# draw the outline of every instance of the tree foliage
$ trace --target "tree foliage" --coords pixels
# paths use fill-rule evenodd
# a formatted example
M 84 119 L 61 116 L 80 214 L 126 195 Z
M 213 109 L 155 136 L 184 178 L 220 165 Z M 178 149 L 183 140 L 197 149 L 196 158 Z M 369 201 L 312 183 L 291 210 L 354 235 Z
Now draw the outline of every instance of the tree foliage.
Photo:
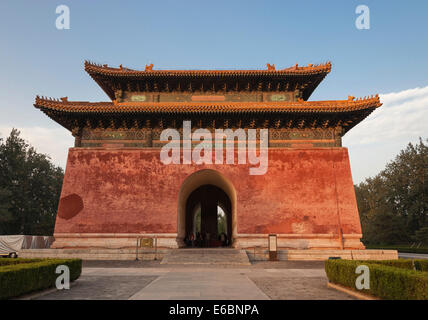
M 402 150 L 394 160 L 387 164 L 386 168 L 373 178 L 369 178 L 355 187 L 356 194 L 363 232 L 363 241 L 367 244 L 400 244 L 414 242 L 428 243 L 428 220 L 427 215 L 428 187 L 427 183 L 428 173 L 428 145 L 420 138 L 418 144 L 409 143 L 406 149 Z
M 64 174 L 62 168 L 55 166 L 47 155 L 39 153 L 22 139 L 18 130 L 13 129 L 6 140 L 0 138 L 0 234 L 52 235 L 53 231 L 58 203 Z

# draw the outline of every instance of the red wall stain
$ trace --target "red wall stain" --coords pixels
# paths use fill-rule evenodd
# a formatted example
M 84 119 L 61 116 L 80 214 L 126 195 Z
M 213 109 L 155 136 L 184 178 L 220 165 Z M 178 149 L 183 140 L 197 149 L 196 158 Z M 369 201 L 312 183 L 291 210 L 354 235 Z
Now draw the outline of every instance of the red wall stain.
M 67 196 L 60 198 L 58 212 L 58 217 L 63 219 L 68 220 L 79 214 L 82 211 L 84 207 L 82 198 L 78 195 L 74 193 Z
M 267 173 L 261 176 L 249 175 L 249 169 L 253 165 L 165 165 L 160 162 L 160 149 L 105 150 L 70 148 L 65 176 L 55 229 L 55 233 L 177 233 L 177 214 L 178 194 L 182 183 L 190 174 L 203 169 L 213 169 L 219 171 L 232 182 L 237 194 L 237 225 L 238 233 L 337 233 L 340 225 L 344 234 L 360 234 L 361 230 L 347 150 L 346 148 L 278 149 L 269 149 L 269 167 Z M 82 199 L 82 209 L 69 199 L 74 195 L 79 195 Z

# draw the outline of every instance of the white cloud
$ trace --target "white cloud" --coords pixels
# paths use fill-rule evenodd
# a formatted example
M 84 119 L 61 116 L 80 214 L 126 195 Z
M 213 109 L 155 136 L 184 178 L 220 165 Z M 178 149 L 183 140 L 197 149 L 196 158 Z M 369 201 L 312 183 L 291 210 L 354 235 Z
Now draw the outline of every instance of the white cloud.
M 67 160 L 68 149 L 74 145 L 74 139 L 69 131 L 63 128 L 47 128 L 34 126 L 36 127 L 15 127 L 21 132 L 20 136 L 24 139 L 37 150 L 37 152 L 49 155 L 54 163 L 64 168 Z M 5 138 L 9 136 L 12 129 L 12 127 L 4 126 L 0 126 L 0 137 Z
M 428 87 L 416 88 L 394 93 L 382 94 L 380 97 L 383 106 L 374 111 L 371 115 L 347 133 L 343 139 L 343 145 L 349 148 L 351 162 L 351 166 L 355 183 L 359 183 L 369 176 L 374 176 L 385 167 L 386 163 L 390 161 L 410 142 L 414 143 L 418 141 L 419 137 L 428 138 Z

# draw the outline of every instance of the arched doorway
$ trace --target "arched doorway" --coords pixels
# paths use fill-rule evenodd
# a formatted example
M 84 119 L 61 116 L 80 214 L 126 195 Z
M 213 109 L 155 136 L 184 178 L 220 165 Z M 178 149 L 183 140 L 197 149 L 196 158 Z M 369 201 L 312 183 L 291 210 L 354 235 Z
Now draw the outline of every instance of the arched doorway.
M 185 242 L 186 246 L 207 247 L 214 247 L 227 246 L 231 243 L 232 225 L 232 209 L 231 202 L 227 194 L 221 188 L 208 184 L 199 187 L 192 192 L 187 199 L 186 206 L 186 221 Z
M 194 231 L 195 222 L 191 220 L 197 218 L 198 204 L 203 201 L 188 200 L 191 196 L 195 199 L 201 199 L 203 191 L 196 191 L 202 186 L 201 190 L 208 187 L 208 192 L 215 187 L 221 191 L 215 191 L 218 196 L 217 207 L 217 218 L 225 220 L 226 231 L 230 246 L 234 246 L 234 242 L 237 232 L 237 197 L 235 189 L 230 180 L 218 171 L 210 169 L 203 169 L 188 176 L 182 183 L 178 196 L 177 229 L 177 243 L 180 248 L 186 246 L 185 239 L 189 232 Z M 188 208 L 188 204 L 194 203 L 192 210 Z M 217 233 L 221 227 L 217 222 Z M 202 218 L 202 212 L 200 213 Z

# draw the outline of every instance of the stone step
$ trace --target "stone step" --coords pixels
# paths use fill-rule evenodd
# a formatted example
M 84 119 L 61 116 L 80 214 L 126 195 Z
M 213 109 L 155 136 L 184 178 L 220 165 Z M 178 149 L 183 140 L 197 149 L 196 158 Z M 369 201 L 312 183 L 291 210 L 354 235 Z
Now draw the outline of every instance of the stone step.
M 180 249 L 175 249 L 166 254 L 160 264 L 202 264 L 237 265 L 251 265 L 245 250 L 241 250 L 229 248 L 184 248 Z

